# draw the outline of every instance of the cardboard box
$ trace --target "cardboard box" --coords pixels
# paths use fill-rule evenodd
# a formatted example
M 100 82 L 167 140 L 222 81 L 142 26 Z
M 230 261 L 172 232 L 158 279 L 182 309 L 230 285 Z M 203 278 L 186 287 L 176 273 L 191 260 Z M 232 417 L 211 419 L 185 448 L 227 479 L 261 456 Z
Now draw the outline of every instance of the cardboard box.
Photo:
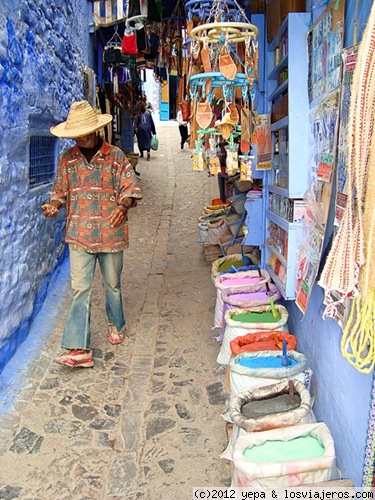
M 206 262 L 212 262 L 219 258 L 223 256 L 223 255 L 222 251 L 219 245 L 211 245 L 203 244 L 203 249 L 204 257 Z
M 289 199 L 289 217 L 288 215 L 289 222 L 302 222 L 302 221 L 306 214 L 306 204 L 304 200 L 300 199 Z

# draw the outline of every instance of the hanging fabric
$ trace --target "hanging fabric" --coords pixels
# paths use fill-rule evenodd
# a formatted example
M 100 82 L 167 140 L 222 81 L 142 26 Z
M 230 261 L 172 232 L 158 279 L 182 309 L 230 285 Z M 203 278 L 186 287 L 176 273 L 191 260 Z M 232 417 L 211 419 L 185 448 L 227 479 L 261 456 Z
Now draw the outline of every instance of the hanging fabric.
M 148 6 L 147 21 L 151 22 L 155 22 L 158 23 L 162 21 L 162 4 L 161 0 L 158 1 L 154 0 L 148 0 Z
M 143 52 L 148 50 L 149 48 L 148 40 L 146 35 L 146 31 L 142 24 L 142 27 L 138 29 L 135 30 L 136 34 L 136 44 L 137 52 Z
M 140 0 L 129 0 L 128 9 L 128 19 L 135 17 L 142 15 L 141 14 Z
M 363 373 L 371 373 L 375 364 L 375 331 L 373 327 L 375 320 L 374 300 L 375 296 L 375 277 L 371 271 L 372 257 L 375 241 L 375 206 L 374 202 L 375 182 L 373 173 L 375 168 L 375 136 L 374 132 L 375 102 L 375 86 L 370 84 L 375 76 L 375 4 L 374 2 L 359 49 L 357 62 L 354 71 L 348 123 L 348 197 L 342 220 L 318 283 L 326 290 L 326 299 L 334 290 L 341 300 L 355 299 L 349 320 L 344 329 L 341 345 L 341 353 L 356 369 Z M 335 312 L 335 308 L 340 304 L 331 301 L 326 309 L 325 314 L 331 317 Z
M 249 153 L 250 151 L 251 138 L 250 129 L 250 125 L 251 117 L 250 110 L 244 105 L 241 110 L 241 141 L 240 145 L 242 153 Z

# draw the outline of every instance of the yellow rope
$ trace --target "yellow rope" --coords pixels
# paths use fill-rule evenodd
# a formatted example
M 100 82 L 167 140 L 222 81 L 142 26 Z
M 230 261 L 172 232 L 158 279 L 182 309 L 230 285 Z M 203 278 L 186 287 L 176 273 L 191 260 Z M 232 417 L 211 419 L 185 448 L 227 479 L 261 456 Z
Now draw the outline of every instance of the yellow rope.
M 375 363 L 375 320 L 374 316 L 375 306 L 375 288 L 370 288 L 365 298 L 359 297 L 353 301 L 352 307 L 349 319 L 345 327 L 341 341 L 341 353 L 356 369 L 362 373 L 369 374 L 373 370 Z

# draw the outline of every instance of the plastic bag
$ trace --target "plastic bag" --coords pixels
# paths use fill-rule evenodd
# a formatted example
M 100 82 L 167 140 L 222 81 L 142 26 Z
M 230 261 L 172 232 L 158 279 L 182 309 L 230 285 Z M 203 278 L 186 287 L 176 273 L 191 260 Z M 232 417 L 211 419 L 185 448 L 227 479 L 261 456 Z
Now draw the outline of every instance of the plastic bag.
M 158 150 L 159 142 L 157 135 L 156 134 L 152 136 L 150 146 L 152 150 L 156 151 Z

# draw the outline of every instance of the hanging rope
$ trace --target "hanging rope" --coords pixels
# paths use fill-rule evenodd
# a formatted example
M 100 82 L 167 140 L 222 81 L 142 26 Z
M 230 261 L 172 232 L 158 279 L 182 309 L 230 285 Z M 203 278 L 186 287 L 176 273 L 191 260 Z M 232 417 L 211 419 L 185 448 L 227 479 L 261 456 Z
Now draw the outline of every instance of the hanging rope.
M 343 356 L 357 369 L 364 373 L 369 373 L 374 365 L 375 339 L 375 310 L 374 306 L 375 288 L 375 277 L 371 272 L 372 254 L 375 246 L 375 137 L 374 130 L 375 106 L 375 2 L 371 10 L 367 25 L 358 53 L 358 58 L 354 73 L 348 125 L 348 199 L 341 224 L 325 264 L 319 283 L 328 293 L 334 291 L 344 299 L 355 299 L 350 318 L 344 330 L 341 347 Z M 329 316 L 334 314 L 337 302 L 327 306 L 325 313 Z

